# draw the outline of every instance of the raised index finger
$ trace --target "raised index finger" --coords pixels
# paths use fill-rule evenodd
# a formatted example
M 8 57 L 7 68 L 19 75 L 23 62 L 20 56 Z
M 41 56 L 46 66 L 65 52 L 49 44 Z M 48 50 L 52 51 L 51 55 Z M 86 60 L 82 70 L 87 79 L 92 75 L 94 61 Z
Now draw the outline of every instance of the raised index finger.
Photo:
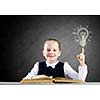
M 82 52 L 80 53 L 84 54 L 84 48 L 82 48 Z

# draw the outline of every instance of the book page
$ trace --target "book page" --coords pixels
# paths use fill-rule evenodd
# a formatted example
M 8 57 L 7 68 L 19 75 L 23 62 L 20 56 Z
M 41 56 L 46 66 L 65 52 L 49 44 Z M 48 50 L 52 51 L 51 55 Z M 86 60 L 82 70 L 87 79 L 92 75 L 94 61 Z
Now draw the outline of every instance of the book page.
M 80 80 L 74 80 L 70 78 L 68 78 L 56 77 L 55 79 L 54 77 L 54 82 L 57 83 L 86 83 L 84 81 Z
M 33 79 L 25 79 L 21 81 L 22 84 L 26 84 L 35 83 L 39 84 L 37 83 L 52 83 L 52 76 L 49 77 L 45 75 L 37 75 L 33 77 L 31 78 Z
M 40 83 L 86 83 L 84 81 L 80 80 L 74 80 L 70 78 L 66 77 L 67 78 L 59 77 L 54 78 L 51 76 L 49 77 L 45 75 L 37 75 L 33 77 L 31 78 L 33 79 L 25 79 L 21 81 L 22 84 L 26 84 L 27 82 L 27 84 L 34 83 L 32 84 L 37 83 L 37 84 Z

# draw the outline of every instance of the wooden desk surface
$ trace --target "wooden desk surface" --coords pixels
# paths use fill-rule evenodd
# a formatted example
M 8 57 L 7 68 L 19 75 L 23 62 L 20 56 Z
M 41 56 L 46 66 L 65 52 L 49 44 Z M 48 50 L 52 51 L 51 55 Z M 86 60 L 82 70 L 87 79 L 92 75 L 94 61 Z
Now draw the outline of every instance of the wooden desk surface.
M 24 85 L 20 82 L 0 82 L 0 85 Z M 100 85 L 100 82 L 84 82 L 86 83 L 82 84 L 83 85 Z M 34 84 L 36 83 L 32 83 L 30 84 L 36 85 L 40 84 L 41 86 L 41 84 L 46 85 L 44 84 L 49 85 L 55 85 L 57 84 L 49 83 L 40 83 Z M 64 85 L 62 84 L 66 85 L 64 84 L 68 85 L 72 84 L 77 85 L 76 83 L 68 83 L 70 84 L 64 83 L 63 84 L 57 83 L 60 85 Z M 79 82 L 79 84 L 80 84 L 80 83 Z M 26 83 L 26 85 L 27 85 L 27 84 Z

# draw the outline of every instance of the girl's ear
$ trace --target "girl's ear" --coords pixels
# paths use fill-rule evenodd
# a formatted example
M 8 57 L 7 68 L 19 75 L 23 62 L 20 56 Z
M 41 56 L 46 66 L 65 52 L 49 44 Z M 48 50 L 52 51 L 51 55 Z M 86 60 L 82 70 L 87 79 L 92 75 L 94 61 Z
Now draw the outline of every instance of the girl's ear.
M 61 54 L 61 51 L 60 50 L 58 56 L 62 55 Z
M 44 51 L 43 49 L 42 54 L 44 57 Z

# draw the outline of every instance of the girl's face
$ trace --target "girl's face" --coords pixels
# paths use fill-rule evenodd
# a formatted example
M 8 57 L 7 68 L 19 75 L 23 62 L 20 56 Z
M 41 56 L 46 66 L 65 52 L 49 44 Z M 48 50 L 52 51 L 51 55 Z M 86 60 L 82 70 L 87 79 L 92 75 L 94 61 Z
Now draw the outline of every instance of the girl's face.
M 46 41 L 44 45 L 43 55 L 48 62 L 51 63 L 51 64 L 56 62 L 58 58 L 61 54 L 61 51 L 59 49 L 59 45 L 56 41 L 50 40 L 52 41 Z

